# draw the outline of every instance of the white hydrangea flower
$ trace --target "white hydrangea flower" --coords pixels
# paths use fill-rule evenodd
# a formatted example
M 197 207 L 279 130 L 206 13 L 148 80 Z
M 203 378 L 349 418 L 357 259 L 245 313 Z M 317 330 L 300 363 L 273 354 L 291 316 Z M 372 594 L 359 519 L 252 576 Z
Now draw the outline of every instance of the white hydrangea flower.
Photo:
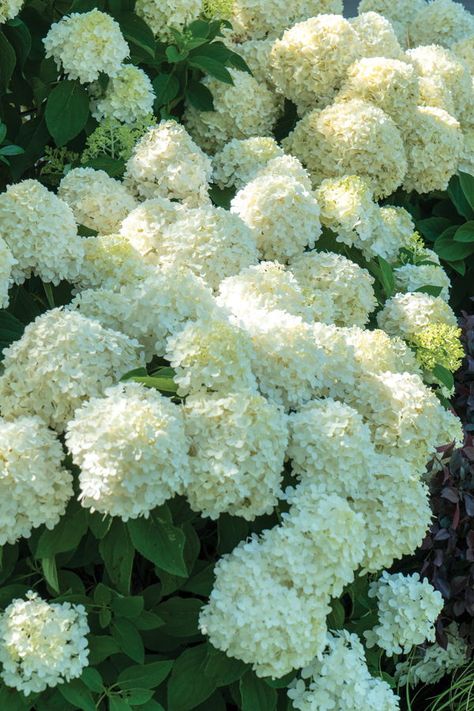
M 68 172 L 61 181 L 58 191 L 58 196 L 71 207 L 77 222 L 97 232 L 108 235 L 117 232 L 123 220 L 136 207 L 136 201 L 123 184 L 112 178 L 104 170 L 95 170 L 91 168 L 75 168 Z
M 370 583 L 368 597 L 377 599 L 378 623 L 374 628 L 363 633 L 368 647 L 378 646 L 389 656 L 396 654 L 407 654 L 414 646 L 419 645 L 426 641 L 435 642 L 435 629 L 434 625 L 443 608 L 444 602 L 441 593 L 435 590 L 426 577 L 422 582 L 418 573 L 406 576 L 401 573 L 390 574 L 385 570 L 379 580 Z
M 263 259 L 271 260 L 275 259 L 284 262 L 298 254 L 303 252 L 306 247 L 313 248 L 321 233 L 320 208 L 313 192 L 308 191 L 304 185 L 289 176 L 258 176 L 238 192 L 231 204 L 231 212 L 236 213 L 253 231 L 256 237 L 258 248 Z
M 8 20 L 17 16 L 23 5 L 24 0 L 1 0 L 0 7 L 0 24 L 4 23 Z
M 397 337 L 391 337 L 384 331 L 378 329 L 370 330 L 360 328 L 355 325 L 348 328 L 339 329 L 339 334 L 351 350 L 351 354 L 359 368 L 361 374 L 370 373 L 379 373 L 385 371 L 404 373 L 420 373 L 420 368 L 415 354 L 404 340 Z
M 466 64 L 471 74 L 474 74 L 474 31 L 472 34 L 464 39 L 462 39 L 455 43 L 450 47 L 452 52 Z
M 281 100 L 266 84 L 259 82 L 247 72 L 230 69 L 233 82 L 233 86 L 209 77 L 204 78 L 203 83 L 213 95 L 215 111 L 200 111 L 191 106 L 186 107 L 185 122 L 192 136 L 201 147 L 210 153 L 220 149 L 233 138 L 243 139 L 258 136 L 269 136 L 281 112 Z
M 400 336 L 408 340 L 424 328 L 433 323 L 443 323 L 450 326 L 457 326 L 457 319 L 451 308 L 442 298 L 433 296 L 420 292 L 403 294 L 398 293 L 386 302 L 383 309 L 377 316 L 378 325 L 389 334 L 395 336 Z
M 397 126 L 403 127 L 408 125 L 419 103 L 419 94 L 418 77 L 413 66 L 405 61 L 383 57 L 371 57 L 361 59 L 350 66 L 338 99 L 346 99 L 358 98 L 374 104 L 391 117 Z
M 405 142 L 408 160 L 408 168 L 404 183 L 404 189 L 410 191 L 414 190 L 419 193 L 425 193 L 435 190 L 445 190 L 451 177 L 456 173 L 463 148 L 463 137 L 459 122 L 448 113 L 441 108 L 420 106 L 413 116 L 410 128 L 405 134 Z
M 3 667 L 0 675 L 6 686 L 15 688 L 26 696 L 43 691 L 48 687 L 53 687 L 81 676 L 83 670 L 88 664 L 89 653 L 87 636 L 89 629 L 86 610 L 82 605 L 73 605 L 69 602 L 48 604 L 35 593 L 29 590 L 25 599 L 14 599 L 0 616 L 0 661 Z
M 137 339 L 144 349 L 147 362 L 155 355 L 162 357 L 166 350 L 166 341 L 169 336 L 181 330 L 188 320 L 206 317 L 215 307 L 215 302 L 211 291 L 200 278 L 187 269 L 164 269 L 152 272 L 143 279 L 123 285 L 117 292 L 106 289 L 92 289 L 84 291 L 77 295 L 68 308 L 77 309 L 84 316 L 98 320 L 104 327 L 121 332 L 133 339 Z
M 81 469 L 79 479 L 81 504 L 86 508 L 108 515 L 120 517 L 124 521 L 142 516 L 148 517 L 152 510 L 177 494 L 182 494 L 189 479 L 188 444 L 185 434 L 182 410 L 156 391 L 134 382 L 120 383 L 105 390 L 104 397 L 93 398 L 77 409 L 66 430 L 66 442 L 74 462 Z
M 76 224 L 72 210 L 66 203 L 35 180 L 24 180 L 19 183 L 11 185 L 0 196 L 0 234 L 8 246 L 17 263 L 13 265 L 12 275 L 15 282 L 20 284 L 34 273 L 45 282 L 51 282 L 57 285 L 62 280 L 74 281 L 78 275 L 84 254 L 83 239 L 78 236 Z
M 122 66 L 117 74 L 110 79 L 103 96 L 92 99 L 91 106 L 93 116 L 100 122 L 103 118 L 112 118 L 127 124 L 132 123 L 152 113 L 155 96 L 152 84 L 147 74 L 139 67 L 129 64 Z
M 414 659 L 410 659 L 396 664 L 396 676 L 402 686 L 409 684 L 413 686 L 420 684 L 434 684 L 440 681 L 443 677 L 464 666 L 469 662 L 470 654 L 466 641 L 460 635 L 458 625 L 453 621 L 446 630 L 449 645 L 444 649 L 436 643 L 424 649 L 419 649 Z
M 170 337 L 167 342 L 166 358 L 176 371 L 175 380 L 180 395 L 199 392 L 207 389 L 220 391 L 256 389 L 256 384 L 252 369 L 254 354 L 251 340 L 247 332 L 228 319 L 226 312 L 221 312 L 217 310 L 196 321 L 189 321 L 183 329 Z
M 0 309 L 7 308 L 9 301 L 9 290 L 13 281 L 12 274 L 12 270 L 16 262 L 16 260 L 4 239 L 0 236 Z
M 136 7 L 136 13 L 145 20 L 156 36 L 163 42 L 172 42 L 174 38 L 171 28 L 182 31 L 187 24 L 198 18 L 202 10 L 203 3 L 202 0 L 137 0 Z
M 426 4 L 425 0 L 399 0 L 395 3 L 390 0 L 361 0 L 358 9 L 359 15 L 371 11 L 379 13 L 384 16 L 391 22 L 399 40 L 402 46 L 406 47 L 409 42 L 409 33 L 410 27 L 418 13 L 425 8 Z
M 264 309 L 268 310 L 279 309 L 303 318 L 307 320 L 311 320 L 311 312 L 307 304 L 307 300 L 295 277 L 285 266 L 277 262 L 262 262 L 257 265 L 248 267 L 238 274 L 224 279 L 219 286 L 218 303 L 232 313 L 236 318 L 245 322 L 252 319 L 254 311 Z
M 255 177 L 278 177 L 285 176 L 295 180 L 299 183 L 303 184 L 308 191 L 312 191 L 313 188 L 310 174 L 303 166 L 299 160 L 293 156 L 284 154 L 271 159 L 265 166 L 260 169 Z
M 185 428 L 190 441 L 190 462 L 191 476 L 185 492 L 192 509 L 216 520 L 224 512 L 250 520 L 258 516 L 271 513 L 280 496 L 285 452 L 288 437 L 287 418 L 280 407 L 255 392 L 236 392 L 223 396 L 218 393 L 194 396 L 187 399 L 185 407 Z
M 409 292 L 414 292 L 423 287 L 428 286 L 440 287 L 441 291 L 439 297 L 448 302 L 449 298 L 451 283 L 446 271 L 438 264 L 406 264 L 394 269 L 395 284 L 398 291 Z
M 129 48 L 123 36 L 118 23 L 108 14 L 95 8 L 89 12 L 79 13 L 74 13 L 53 24 L 43 41 L 46 51 L 46 58 L 53 57 L 58 68 L 62 68 L 70 80 L 78 79 L 82 83 L 88 83 L 98 80 L 100 72 L 112 77 L 116 76 L 120 70 L 124 59 L 129 55 Z
M 119 235 L 99 235 L 86 238 L 83 242 L 84 250 L 84 257 L 79 274 L 75 281 L 76 289 L 82 289 L 101 288 L 114 290 L 124 285 L 138 281 L 146 277 L 153 270 L 125 236 Z
M 221 188 L 234 187 L 239 189 L 255 178 L 258 172 L 267 165 L 269 161 L 276 157 L 283 155 L 283 151 L 272 137 L 255 137 L 246 139 L 232 139 L 213 157 L 213 181 Z
M 123 221 L 119 232 L 141 256 L 148 262 L 155 263 L 159 262 L 159 252 L 164 229 L 176 221 L 183 211 L 183 206 L 163 196 L 141 202 Z
M 361 245 L 361 250 L 363 254 L 368 260 L 379 256 L 391 262 L 395 261 L 399 254 L 401 248 L 410 246 L 415 229 L 415 225 L 409 212 L 401 207 L 385 206 L 378 209 L 378 216 L 372 237 L 368 242 Z
M 401 134 L 391 118 L 376 106 L 358 99 L 333 104 L 320 111 L 312 111 L 298 122 L 294 130 L 282 143 L 285 150 L 299 158 L 311 174 L 316 185 L 326 178 L 341 177 L 348 175 L 357 175 L 369 182 L 377 199 L 389 195 L 400 186 L 405 176 L 407 168 L 405 151 Z
M 231 41 L 226 42 L 230 48 L 242 57 L 247 64 L 256 80 L 267 84 L 271 90 L 275 88 L 271 79 L 270 64 L 270 55 L 274 42 L 272 38 L 264 39 L 252 39 L 239 43 L 235 43 Z
M 289 269 L 295 277 L 306 299 L 308 305 L 313 311 L 314 320 L 318 321 L 322 320 L 319 305 L 319 294 L 324 293 L 329 296 L 333 304 L 332 315 L 333 323 L 339 326 L 347 326 L 351 325 L 364 326 L 367 322 L 370 314 L 376 307 L 377 303 L 373 288 L 374 280 L 368 271 L 341 255 L 329 252 L 318 252 L 314 251 L 305 253 L 290 261 Z
M 399 698 L 391 689 L 387 682 L 371 676 L 367 666 L 364 649 L 357 635 L 343 630 L 336 633 L 327 635 L 327 646 L 324 654 L 317 658 L 301 672 L 302 679 L 293 682 L 288 692 L 294 708 L 300 711 L 370 711 L 400 711 Z
M 7 543 L 13 544 L 21 537 L 29 538 L 33 529 L 45 524 L 49 530 L 54 528 L 65 511 L 67 503 L 73 494 L 71 474 L 61 466 L 64 455 L 61 445 L 55 434 L 49 430 L 39 418 L 24 416 L 10 423 L 0 419 L 0 504 L 1 512 L 0 545 Z
M 449 47 L 456 42 L 474 34 L 474 17 L 461 3 L 450 0 L 433 0 L 423 6 L 414 17 L 409 33 L 412 46 L 437 44 Z
M 350 246 L 363 247 L 364 243 L 370 241 L 377 226 L 379 213 L 378 208 L 373 199 L 373 190 L 367 180 L 355 175 L 346 175 L 339 178 L 329 178 L 323 181 L 316 191 L 316 196 L 321 208 L 321 223 L 336 233 L 336 240 Z
M 267 36 L 276 37 L 289 27 L 297 23 L 320 14 L 342 14 L 343 10 L 342 0 L 293 0 L 289 2 L 282 0 L 233 0 L 231 21 L 234 32 L 238 37 L 245 38 L 261 39 Z
M 279 92 L 296 103 L 300 116 L 314 108 L 327 106 L 333 99 L 345 76 L 347 69 L 360 55 L 361 48 L 357 34 L 349 22 L 339 14 L 314 16 L 286 30 L 281 39 L 276 41 L 271 52 L 271 78 Z
M 160 266 L 179 267 L 188 267 L 195 273 L 203 278 L 213 289 L 217 289 L 221 281 L 227 277 L 238 273 L 243 269 L 258 262 L 258 255 L 255 237 L 252 231 L 239 216 L 221 208 L 208 206 L 176 212 L 175 221 L 163 226 L 161 234 L 157 234 L 147 256 L 148 260 Z
M 143 365 L 143 359 L 138 342 L 130 339 L 123 334 L 104 328 L 96 321 L 84 317 L 77 313 L 53 309 L 40 316 L 26 327 L 23 336 L 4 351 L 4 371 L 0 379 L 0 398 L 2 415 L 9 419 L 29 414 L 37 415 L 53 428 L 61 432 L 76 409 L 88 398 L 102 395 L 105 389 L 127 372 Z
M 126 165 L 125 182 L 141 199 L 164 198 L 181 200 L 190 205 L 196 206 L 208 201 L 208 185 L 212 172 L 211 161 L 196 144 L 183 126 L 173 120 L 167 120 L 149 129 L 136 145 Z
M 358 36 L 361 47 L 361 56 L 366 57 L 376 57 L 401 58 L 402 54 L 402 49 L 393 26 L 389 20 L 381 14 L 377 12 L 370 11 L 359 14 L 359 16 L 350 19 L 349 21 Z
M 459 165 L 459 171 L 467 173 L 474 176 L 474 128 L 468 128 L 464 130 L 464 143 Z

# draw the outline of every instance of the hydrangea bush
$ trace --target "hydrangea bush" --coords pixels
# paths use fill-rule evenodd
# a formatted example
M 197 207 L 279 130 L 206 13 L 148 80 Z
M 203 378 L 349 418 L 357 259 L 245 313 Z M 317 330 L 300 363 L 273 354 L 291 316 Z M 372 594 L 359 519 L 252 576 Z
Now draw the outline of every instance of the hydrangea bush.
M 468 649 L 455 622 L 447 628 L 442 655 L 432 653 L 444 602 L 437 583 L 410 571 L 404 559 L 420 547 L 432 523 L 427 465 L 442 447 L 462 445 L 465 434 L 449 402 L 463 353 L 456 315 L 450 304 L 451 281 L 439 258 L 459 262 L 424 243 L 412 204 L 443 200 L 457 180 L 468 203 L 470 133 L 474 125 L 472 69 L 473 17 L 452 0 L 420 1 L 400 10 L 377 0 L 362 1 L 359 18 L 345 20 L 339 0 L 188 2 L 125 1 L 43 8 L 29 0 L 21 7 L 5 4 L 1 29 L 4 142 L 0 202 L 0 514 L 0 700 L 9 711 L 128 711 L 223 711 L 395 711 L 401 708 L 400 687 L 438 679 L 467 661 Z M 456 230 L 447 237 L 454 244 L 470 244 Z

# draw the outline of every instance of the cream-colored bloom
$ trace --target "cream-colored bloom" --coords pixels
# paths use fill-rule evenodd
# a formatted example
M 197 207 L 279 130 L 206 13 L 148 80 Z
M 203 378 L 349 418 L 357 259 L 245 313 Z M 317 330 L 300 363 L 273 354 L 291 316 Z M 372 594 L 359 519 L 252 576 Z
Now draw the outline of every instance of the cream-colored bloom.
M 474 17 L 461 3 L 450 0 L 432 0 L 423 6 L 415 16 L 409 30 L 410 41 L 412 46 L 421 45 L 439 44 L 448 47 L 452 46 L 456 42 L 474 34 Z
M 0 237 L 0 308 L 7 308 L 9 301 L 9 289 L 13 282 L 12 274 L 12 270 L 16 262 L 14 257 L 4 239 Z
M 101 235 L 89 237 L 83 241 L 84 249 L 84 257 L 78 277 L 75 281 L 75 285 L 78 290 L 101 288 L 115 290 L 126 284 L 133 283 L 146 277 L 150 272 L 150 267 L 133 245 L 123 235 Z
M 21 9 L 23 5 L 24 0 L 1 0 L 0 7 L 0 24 L 2 24 L 7 20 L 14 18 L 18 14 Z
M 358 16 L 349 20 L 353 28 L 357 33 L 361 47 L 361 56 L 366 57 L 383 57 L 400 59 L 403 53 L 393 26 L 389 19 L 377 12 L 370 11 L 363 12 Z
M 282 0 L 234 0 L 232 7 L 232 14 L 230 18 L 234 32 L 240 39 L 260 39 L 267 36 L 275 38 L 280 35 L 283 31 L 297 23 L 320 14 L 326 14 L 331 13 L 342 14 L 343 10 L 342 0 L 293 0 L 289 2 Z
M 399 0 L 395 3 L 390 0 L 361 0 L 358 10 L 359 14 L 374 11 L 386 17 L 392 24 L 397 34 L 399 40 L 403 47 L 408 46 L 410 26 L 420 10 L 424 9 L 426 5 L 425 0 Z
M 114 77 L 110 79 L 104 94 L 92 100 L 91 105 L 93 115 L 99 122 L 105 118 L 112 118 L 127 124 L 135 122 L 153 113 L 153 107 L 155 96 L 152 84 L 147 74 L 138 67 L 130 64 L 123 65 Z
M 174 37 L 171 28 L 181 31 L 192 21 L 198 18 L 203 8 L 203 4 L 202 0 L 137 0 L 136 7 L 137 14 L 145 20 L 154 33 L 160 40 L 168 43 L 173 41 Z
M 214 169 L 213 180 L 220 188 L 233 187 L 239 189 L 255 178 L 258 172 L 268 164 L 273 158 L 283 155 L 283 151 L 272 137 L 254 137 L 246 139 L 233 139 L 217 152 L 213 159 L 213 165 Z
M 404 294 L 399 293 L 386 302 L 383 310 L 379 312 L 377 319 L 379 327 L 394 336 L 400 336 L 408 340 L 419 331 L 433 323 L 443 323 L 450 326 L 457 326 L 456 316 L 449 305 L 441 297 L 434 297 L 421 292 Z

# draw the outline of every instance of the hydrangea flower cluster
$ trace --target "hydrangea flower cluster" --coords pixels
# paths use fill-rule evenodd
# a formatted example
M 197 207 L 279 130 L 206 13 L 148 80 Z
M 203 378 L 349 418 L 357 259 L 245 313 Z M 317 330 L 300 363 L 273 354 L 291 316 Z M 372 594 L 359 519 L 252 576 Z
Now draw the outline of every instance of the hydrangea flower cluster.
M 104 118 L 112 118 L 127 124 L 132 124 L 138 120 L 152 113 L 155 95 L 151 81 L 144 71 L 133 65 L 123 65 L 119 72 L 110 79 L 103 96 L 94 97 L 92 103 L 92 114 L 99 121 Z

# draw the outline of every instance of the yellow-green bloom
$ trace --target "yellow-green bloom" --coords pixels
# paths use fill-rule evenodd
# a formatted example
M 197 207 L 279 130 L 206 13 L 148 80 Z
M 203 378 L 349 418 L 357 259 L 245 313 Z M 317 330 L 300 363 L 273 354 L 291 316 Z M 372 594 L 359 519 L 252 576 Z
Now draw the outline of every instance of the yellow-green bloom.
M 233 0 L 203 0 L 203 8 L 205 16 L 211 18 L 224 18 L 226 19 L 230 17 L 232 13 L 233 4 Z
M 113 118 L 107 118 L 101 122 L 99 126 L 91 133 L 87 140 L 85 149 L 82 155 L 81 162 L 85 165 L 91 160 L 100 156 L 106 155 L 114 159 L 128 160 L 136 143 L 147 131 L 149 127 L 156 124 L 156 120 L 153 116 L 149 115 L 129 124 L 124 124 Z
M 460 366 L 464 355 L 464 351 L 460 339 L 461 329 L 456 327 L 441 323 L 433 323 L 420 330 L 412 339 L 412 344 L 415 346 L 417 358 L 423 368 L 427 370 L 433 370 L 436 365 L 440 365 L 454 373 Z

